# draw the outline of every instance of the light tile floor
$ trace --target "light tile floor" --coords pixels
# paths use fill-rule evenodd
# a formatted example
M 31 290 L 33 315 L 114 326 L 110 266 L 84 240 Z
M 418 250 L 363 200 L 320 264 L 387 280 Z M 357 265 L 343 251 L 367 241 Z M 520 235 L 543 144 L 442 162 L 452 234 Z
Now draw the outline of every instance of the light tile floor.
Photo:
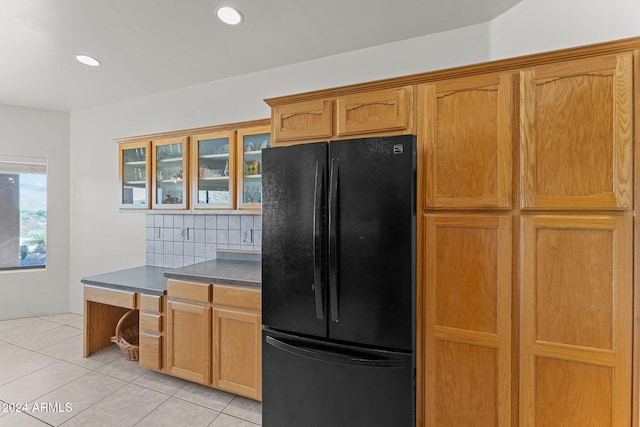
M 86 358 L 82 358 L 82 316 L 74 314 L 57 315 L 0 321 L 0 427 L 87 426 L 124 426 L 254 427 L 261 424 L 261 403 L 142 368 L 137 363 L 123 359 L 117 346 L 113 345 Z

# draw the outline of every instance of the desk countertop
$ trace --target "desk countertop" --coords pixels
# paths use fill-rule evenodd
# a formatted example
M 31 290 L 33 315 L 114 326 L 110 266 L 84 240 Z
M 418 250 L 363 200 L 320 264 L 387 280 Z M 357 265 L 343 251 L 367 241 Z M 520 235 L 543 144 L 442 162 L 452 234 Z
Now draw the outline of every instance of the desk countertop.
M 157 295 L 166 295 L 166 279 L 170 279 L 201 282 L 206 283 L 224 284 L 255 287 L 261 287 L 261 262 L 225 260 L 219 260 L 208 261 L 179 268 L 169 269 L 160 267 L 144 266 L 131 268 L 87 277 L 81 280 L 82 284 L 104 287 L 113 289 Z

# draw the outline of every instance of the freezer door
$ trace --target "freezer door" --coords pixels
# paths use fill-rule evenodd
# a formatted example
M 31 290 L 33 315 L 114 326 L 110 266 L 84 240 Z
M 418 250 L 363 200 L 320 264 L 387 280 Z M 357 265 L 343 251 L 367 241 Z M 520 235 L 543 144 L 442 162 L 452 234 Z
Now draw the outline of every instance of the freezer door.
M 262 239 L 262 324 L 278 329 L 307 335 L 327 337 L 326 304 L 326 214 L 326 167 L 327 143 L 314 143 L 285 147 L 263 149 L 263 170 L 262 174 L 263 190 L 262 217 L 263 222 Z
M 361 348 L 336 345 L 267 331 L 263 331 L 263 387 L 262 426 L 267 427 L 302 426 L 307 427 L 413 427 L 415 423 L 414 404 L 415 400 L 412 359 L 410 354 L 366 350 Z
M 380 347 L 410 350 L 414 347 L 415 235 L 415 137 L 411 135 L 347 140 L 331 142 L 329 146 L 329 284 L 330 306 L 329 335 L 331 339 Z

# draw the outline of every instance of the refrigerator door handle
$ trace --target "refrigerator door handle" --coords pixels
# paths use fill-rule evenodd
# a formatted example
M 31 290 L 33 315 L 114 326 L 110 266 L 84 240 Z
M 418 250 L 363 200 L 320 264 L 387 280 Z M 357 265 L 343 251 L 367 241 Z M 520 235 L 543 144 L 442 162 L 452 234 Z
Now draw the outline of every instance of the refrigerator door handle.
M 331 314 L 331 321 L 335 322 L 339 322 L 338 275 L 338 223 L 337 219 L 338 213 L 338 188 L 339 166 L 339 159 L 331 158 L 329 197 L 329 206 L 330 204 L 328 225 L 329 231 L 329 279 Z
M 402 368 L 406 366 L 403 360 L 388 358 L 382 358 L 357 352 L 337 352 L 322 348 L 316 348 L 302 345 L 302 343 L 290 343 L 284 340 L 275 338 L 270 336 L 266 336 L 266 343 L 281 350 L 295 355 L 325 362 L 346 365 L 352 365 L 365 367 L 386 368 Z
M 315 299 L 316 315 L 317 319 L 324 319 L 324 305 L 323 294 L 322 269 L 322 238 L 321 234 L 322 194 L 323 172 L 318 161 L 316 161 L 315 170 L 314 202 L 313 211 L 313 249 L 314 271 L 314 280 L 313 287 L 315 294 Z

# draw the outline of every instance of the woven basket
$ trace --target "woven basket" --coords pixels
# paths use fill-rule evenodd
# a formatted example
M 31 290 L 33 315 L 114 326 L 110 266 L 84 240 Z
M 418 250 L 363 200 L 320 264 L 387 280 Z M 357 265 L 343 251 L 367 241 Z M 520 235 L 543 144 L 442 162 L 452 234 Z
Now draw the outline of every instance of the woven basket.
M 135 361 L 139 360 L 139 328 L 136 314 L 139 312 L 136 310 L 130 310 L 122 316 L 116 325 L 115 336 L 111 337 L 111 342 L 112 342 L 118 345 L 125 359 Z

